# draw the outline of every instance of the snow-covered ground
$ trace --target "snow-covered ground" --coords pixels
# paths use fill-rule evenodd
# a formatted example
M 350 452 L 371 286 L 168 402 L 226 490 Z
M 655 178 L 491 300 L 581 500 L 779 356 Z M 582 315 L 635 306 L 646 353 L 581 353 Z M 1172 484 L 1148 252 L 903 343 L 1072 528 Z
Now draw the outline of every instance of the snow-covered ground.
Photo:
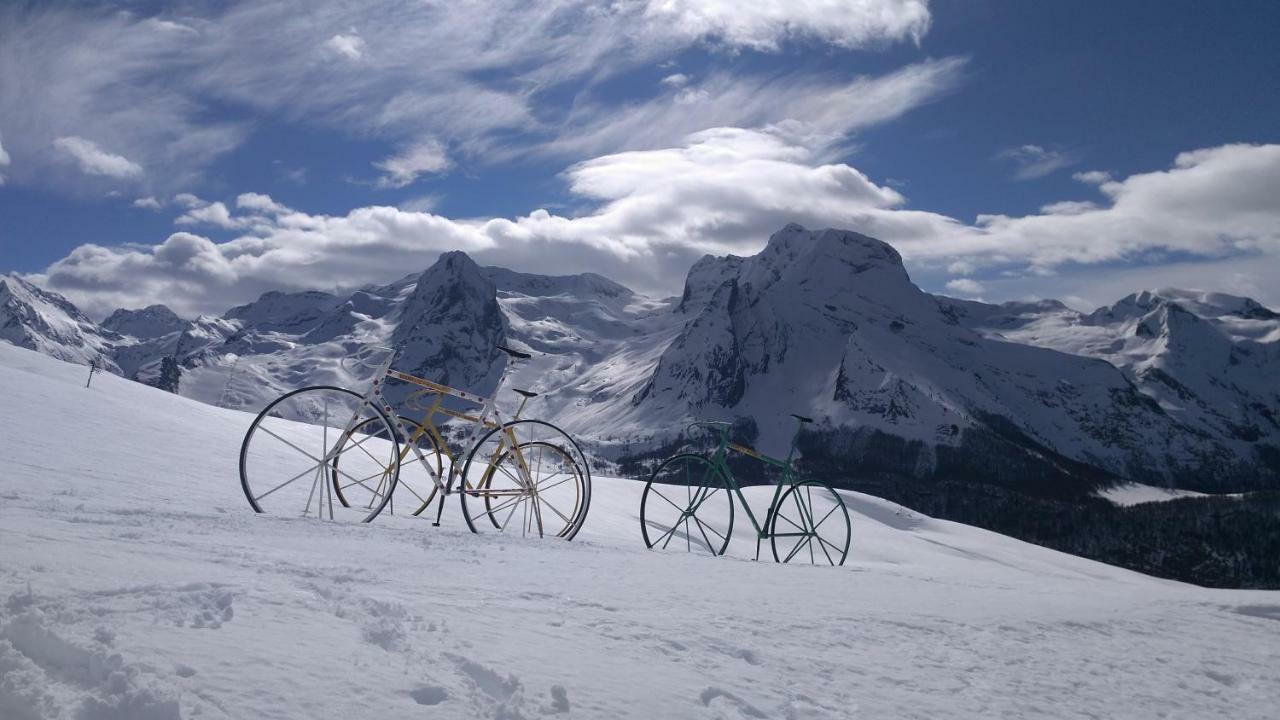
M 1128 506 L 1151 502 L 1160 502 L 1187 497 L 1206 497 L 1205 493 L 1187 490 L 1165 488 L 1139 483 L 1125 483 L 1098 491 L 1097 495 L 1117 505 Z
M 84 389 L 85 369 L 0 343 L 0 718 L 535 718 L 551 713 L 580 718 L 931 718 L 946 717 L 1271 718 L 1280 704 L 1280 593 L 1209 590 L 1157 580 L 953 523 L 933 520 L 864 495 L 847 494 L 855 522 L 850 562 L 840 569 L 750 562 L 755 543 L 739 535 L 726 559 L 648 552 L 639 543 L 637 483 L 597 477 L 588 525 L 573 543 L 469 534 L 457 527 L 458 507 L 448 507 L 446 528 L 397 516 L 362 525 L 253 515 L 239 492 L 235 458 L 250 415 L 205 405 L 105 374 Z

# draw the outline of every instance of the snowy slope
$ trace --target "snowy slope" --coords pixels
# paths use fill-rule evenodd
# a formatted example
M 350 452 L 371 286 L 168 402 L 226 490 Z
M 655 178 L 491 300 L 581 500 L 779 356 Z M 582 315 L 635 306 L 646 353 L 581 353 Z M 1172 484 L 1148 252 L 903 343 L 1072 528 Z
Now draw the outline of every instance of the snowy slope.
M 557 714 L 580 718 L 1271 717 L 1280 698 L 1274 667 L 1280 648 L 1280 594 L 1254 591 L 1212 591 L 1150 578 L 952 523 L 931 520 L 864 495 L 848 494 L 856 526 L 851 561 L 841 569 L 750 563 L 751 541 L 739 536 L 729 559 L 660 554 L 639 548 L 636 483 L 601 479 L 581 542 L 521 541 L 389 516 L 362 526 L 251 514 L 239 491 L 234 460 L 249 415 L 208 406 L 108 375 L 83 388 L 82 368 L 0 344 L 0 396 L 25 412 L 0 414 L 0 668 L 0 717 L 9 718 L 531 718 Z M 71 417 L 88 418 L 70 438 L 60 431 Z

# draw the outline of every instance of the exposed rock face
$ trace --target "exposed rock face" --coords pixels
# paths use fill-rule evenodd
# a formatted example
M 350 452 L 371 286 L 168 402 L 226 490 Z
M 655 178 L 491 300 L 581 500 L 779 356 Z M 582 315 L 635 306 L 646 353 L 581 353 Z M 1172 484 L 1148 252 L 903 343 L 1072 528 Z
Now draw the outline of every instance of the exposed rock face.
M 119 372 L 111 356 L 111 344 L 119 336 L 98 326 L 71 303 L 58 294 L 45 291 L 13 274 L 0 276 L 0 339 L 18 346 L 34 350 L 63 360 L 85 364 L 97 362 L 106 369 Z
M 486 391 L 500 370 L 502 359 L 495 347 L 505 341 L 504 318 L 499 308 L 495 285 L 464 252 L 446 253 L 430 268 L 420 276 L 413 291 L 399 311 L 399 322 L 391 336 L 391 344 L 399 351 L 396 365 L 406 372 L 427 377 L 452 386 L 479 392 Z

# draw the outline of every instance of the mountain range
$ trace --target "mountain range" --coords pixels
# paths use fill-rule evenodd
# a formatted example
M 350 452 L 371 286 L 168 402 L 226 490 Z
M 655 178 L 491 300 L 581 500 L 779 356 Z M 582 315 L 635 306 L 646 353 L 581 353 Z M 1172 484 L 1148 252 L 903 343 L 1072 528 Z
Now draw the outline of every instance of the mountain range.
M 732 420 L 739 436 L 771 454 L 785 454 L 799 412 L 818 421 L 800 437 L 804 462 L 824 474 L 876 473 L 922 480 L 962 477 L 1046 495 L 1071 495 L 1130 480 L 1215 493 L 1275 487 L 1280 477 L 1280 315 L 1248 298 L 1180 290 L 1141 292 L 1086 314 L 1054 301 L 991 304 L 927 294 L 911 282 L 898 253 L 888 244 L 855 232 L 787 225 L 755 256 L 704 257 L 691 268 L 680 297 L 649 298 L 599 275 L 543 276 L 478 265 L 462 252 L 447 253 L 424 272 L 341 296 L 324 292 L 270 293 L 217 317 L 180 318 L 163 305 L 119 310 L 97 324 L 66 300 L 15 275 L 0 276 L 0 339 L 75 363 L 97 360 L 107 370 L 154 385 L 167 358 L 181 369 L 177 393 L 222 406 L 255 411 L 280 392 L 315 383 L 361 386 L 368 370 L 340 362 L 369 344 L 396 347 L 398 369 L 478 392 L 491 388 L 505 359 L 494 347 L 500 344 L 526 349 L 536 357 L 516 367 L 510 384 L 544 393 L 529 412 L 562 425 L 619 468 L 636 472 L 682 438 L 683 424 L 693 418 Z

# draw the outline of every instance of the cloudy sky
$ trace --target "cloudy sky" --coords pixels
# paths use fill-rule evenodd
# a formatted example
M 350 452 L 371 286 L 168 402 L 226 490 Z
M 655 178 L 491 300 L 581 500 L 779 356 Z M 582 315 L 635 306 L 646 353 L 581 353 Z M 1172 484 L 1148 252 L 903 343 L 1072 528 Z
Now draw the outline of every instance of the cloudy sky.
M 221 311 L 270 289 L 349 289 L 424 269 L 443 250 L 463 249 L 481 262 L 536 272 L 597 271 L 653 295 L 678 292 L 689 264 L 704 253 L 752 254 L 785 222 L 855 229 L 891 242 L 902 252 L 917 283 L 931 291 L 990 300 L 1055 296 L 1083 308 L 1108 303 L 1136 289 L 1172 285 L 1245 294 L 1280 307 L 1280 42 L 1280 2 L 1109 2 L 994 0 L 611 0 L 188 1 L 182 2 L 12 2 L 0 4 L 0 270 L 21 272 L 97 315 L 161 301 L 186 314 Z

